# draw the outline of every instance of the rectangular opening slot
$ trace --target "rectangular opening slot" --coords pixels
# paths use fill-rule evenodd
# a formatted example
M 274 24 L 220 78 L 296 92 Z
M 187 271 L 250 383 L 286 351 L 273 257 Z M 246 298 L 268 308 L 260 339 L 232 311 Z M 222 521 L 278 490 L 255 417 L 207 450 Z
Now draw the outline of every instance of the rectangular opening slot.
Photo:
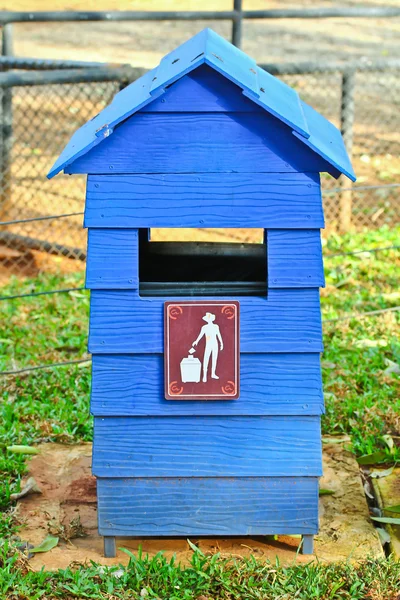
M 150 241 L 148 229 L 141 229 L 139 233 L 139 294 L 144 297 L 149 296 L 165 297 L 174 296 L 210 296 L 214 297 L 259 296 L 267 296 L 267 259 L 265 243 L 242 243 L 238 241 L 217 242 L 207 241 Z

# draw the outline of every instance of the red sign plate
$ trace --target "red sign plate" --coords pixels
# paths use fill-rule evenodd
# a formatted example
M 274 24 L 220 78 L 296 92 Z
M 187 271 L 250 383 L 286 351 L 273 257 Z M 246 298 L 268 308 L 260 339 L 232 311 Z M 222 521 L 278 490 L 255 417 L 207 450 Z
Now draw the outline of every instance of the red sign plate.
M 173 302 L 165 302 L 165 310 L 164 314 L 165 330 L 164 354 L 165 362 L 165 398 L 171 400 L 230 400 L 239 398 L 239 301 L 186 301 L 181 303 Z

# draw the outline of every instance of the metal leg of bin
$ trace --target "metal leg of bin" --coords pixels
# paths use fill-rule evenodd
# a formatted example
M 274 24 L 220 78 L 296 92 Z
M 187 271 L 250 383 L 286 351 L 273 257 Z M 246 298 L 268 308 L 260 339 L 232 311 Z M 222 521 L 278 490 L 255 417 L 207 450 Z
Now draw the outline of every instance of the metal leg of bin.
M 303 535 L 302 538 L 302 554 L 309 555 L 309 554 L 313 554 L 314 550 L 314 536 L 312 535 Z
M 107 558 L 112 558 L 116 557 L 116 538 L 114 537 L 105 536 L 104 539 L 104 556 Z

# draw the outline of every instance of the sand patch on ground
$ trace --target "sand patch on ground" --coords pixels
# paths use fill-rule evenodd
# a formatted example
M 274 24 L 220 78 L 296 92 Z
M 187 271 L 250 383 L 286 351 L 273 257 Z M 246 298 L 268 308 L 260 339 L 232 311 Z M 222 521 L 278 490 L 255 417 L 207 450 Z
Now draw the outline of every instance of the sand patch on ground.
M 52 551 L 34 556 L 29 563 L 36 571 L 43 567 L 49 570 L 68 567 L 69 563 L 94 561 L 105 565 L 124 564 L 128 563 L 128 556 L 120 549 L 115 559 L 104 559 L 102 539 L 97 532 L 96 480 L 91 474 L 92 445 L 88 443 L 71 446 L 49 443 L 40 446 L 40 454 L 32 458 L 29 467 L 29 475 L 34 477 L 42 492 L 27 497 L 19 501 L 18 514 L 23 524 L 20 535 L 22 539 L 36 545 L 44 539 L 49 531 L 66 528 L 79 517 L 80 523 L 86 533 L 86 537 L 75 538 L 68 542 L 62 541 Z M 334 495 L 320 498 L 320 534 L 316 537 L 315 550 L 319 560 L 330 562 L 350 558 L 355 560 L 369 556 L 381 557 L 383 553 L 376 531 L 371 523 L 357 463 L 352 455 L 344 449 L 342 444 L 324 444 L 324 475 L 320 486 L 335 491 Z M 255 556 L 261 559 L 275 560 L 276 555 L 283 565 L 294 561 L 309 562 L 313 557 L 297 555 L 298 538 L 280 535 L 278 540 L 261 538 L 205 539 L 191 539 L 204 551 L 229 556 Z M 135 551 L 141 546 L 144 552 L 153 555 L 162 550 L 168 558 L 176 554 L 178 562 L 187 563 L 190 559 L 192 552 L 186 540 L 166 539 L 139 540 L 119 539 L 116 545 Z

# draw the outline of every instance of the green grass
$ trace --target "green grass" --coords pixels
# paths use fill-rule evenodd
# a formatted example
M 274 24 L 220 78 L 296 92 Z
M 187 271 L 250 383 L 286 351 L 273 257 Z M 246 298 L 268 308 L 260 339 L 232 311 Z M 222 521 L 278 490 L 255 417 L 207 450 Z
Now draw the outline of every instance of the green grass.
M 305 566 L 293 564 L 287 567 L 259 560 L 253 557 L 247 559 L 225 558 L 218 555 L 206 556 L 198 549 L 194 550 L 190 565 L 178 565 L 173 558 L 169 562 L 161 553 L 151 558 L 139 552 L 137 558 L 131 553 L 128 566 L 105 569 L 93 564 L 85 567 L 77 565 L 54 573 L 46 572 L 27 572 L 23 562 L 4 546 L 0 563 L 0 597 L 10 600 L 32 600 L 61 598 L 65 600 L 89 598 L 95 600 L 137 599 L 200 600 L 345 600 L 398 600 L 400 585 L 400 563 L 393 560 L 366 560 L 356 566 L 346 562 L 326 566 L 315 562 Z
M 400 435 L 400 380 L 397 375 L 385 375 L 386 359 L 400 364 L 399 321 L 400 312 L 390 312 L 385 314 L 334 322 L 324 322 L 324 337 L 325 351 L 323 357 L 324 390 L 326 397 L 326 414 L 323 420 L 323 432 L 331 434 L 347 433 L 352 436 L 352 448 L 357 455 L 368 454 L 376 450 L 387 450 L 388 460 L 399 459 Z M 323 319 L 327 319 L 400 305 L 399 277 L 400 267 L 400 249 L 379 252 L 326 258 L 325 265 L 327 287 L 322 292 Z M 399 228 L 391 230 L 384 228 L 378 231 L 339 237 L 330 236 L 325 253 L 348 252 L 366 248 L 395 245 L 399 243 Z M 384 440 L 383 435 L 393 435 L 394 446 L 393 455 L 390 455 Z
M 249 560 L 236 562 L 206 558 L 195 552 L 193 560 L 198 562 L 188 569 L 165 562 L 164 558 L 132 560 L 123 578 L 103 577 L 95 567 L 62 571 L 55 575 L 24 573 L 11 552 L 9 559 L 4 557 L 0 571 L 0 597 L 11 598 L 96 598 L 137 598 L 139 589 L 147 589 L 149 598 L 196 598 L 202 595 L 208 598 L 365 598 L 391 600 L 400 589 L 399 566 L 387 561 L 380 562 L 368 561 L 357 567 L 345 564 L 328 567 L 316 564 L 308 567 L 281 567 Z M 399 311 L 379 315 L 324 323 L 325 352 L 323 356 L 323 370 L 326 411 L 323 421 L 323 434 L 350 434 L 352 441 L 351 448 L 358 457 L 381 449 L 387 454 L 384 462 L 391 463 L 400 459 L 400 389 L 398 376 L 385 373 L 387 359 L 400 364 Z M 0 408 L 0 511 L 0 535 L 6 538 L 16 529 L 12 514 L 8 512 L 10 493 L 17 491 L 26 466 L 23 456 L 8 453 L 5 448 L 12 444 L 34 444 L 45 441 L 70 443 L 91 439 L 92 423 L 88 417 L 90 370 L 88 363 L 6 377 L 2 379 L 3 401 Z M 0 370 L 13 370 L 38 364 L 75 360 L 86 357 L 88 294 L 82 291 L 0 302 Z M 332 319 L 350 314 L 400 305 L 398 278 L 400 263 L 400 250 L 387 250 L 380 252 L 325 258 L 326 287 L 322 292 L 323 319 Z M 385 247 L 398 243 L 400 230 L 383 228 L 378 231 L 331 237 L 324 249 L 325 255 L 374 247 Z M 2 290 L 3 296 L 83 285 L 83 275 L 44 275 L 33 280 L 13 280 Z M 19 581 L 15 596 L 6 586 L 12 572 Z M 395 445 L 390 452 L 383 436 L 390 435 Z

